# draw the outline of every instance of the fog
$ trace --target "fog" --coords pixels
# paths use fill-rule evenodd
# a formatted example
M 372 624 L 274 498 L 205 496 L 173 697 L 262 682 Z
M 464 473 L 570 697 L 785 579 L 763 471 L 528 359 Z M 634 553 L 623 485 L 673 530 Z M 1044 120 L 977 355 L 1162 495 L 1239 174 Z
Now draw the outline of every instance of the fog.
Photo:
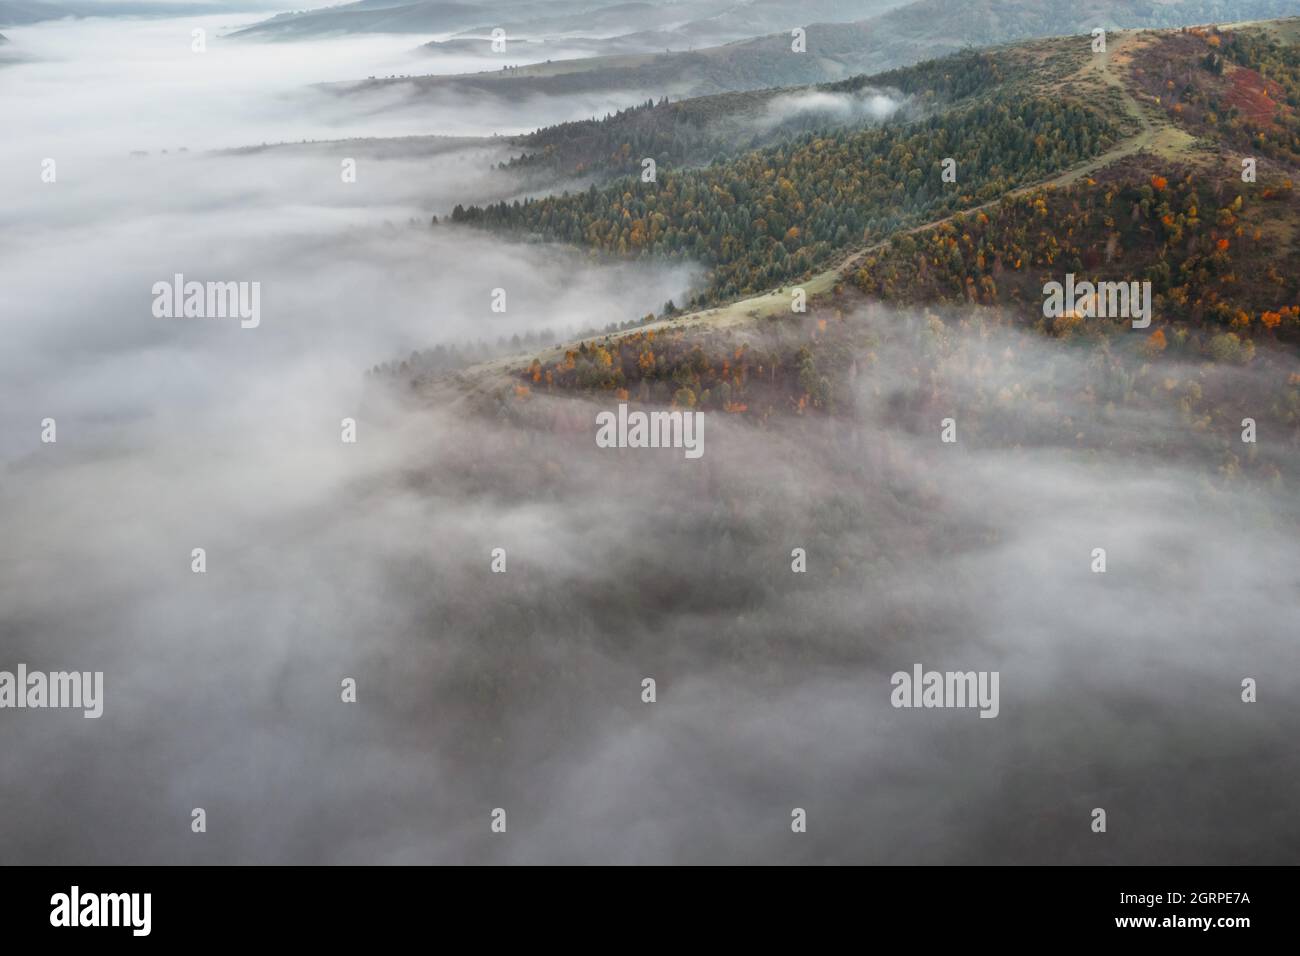
M 545 95 L 510 102 L 484 95 L 476 102 L 455 94 L 417 93 L 412 84 L 399 82 L 348 95 L 352 85 L 369 77 L 410 76 L 500 69 L 503 57 L 491 53 L 486 42 L 482 53 L 431 57 L 418 51 L 418 39 L 408 35 L 368 35 L 279 43 L 229 37 L 233 29 L 259 19 L 256 14 L 136 20 L 90 19 L 5 28 L 9 52 L 30 62 L 5 68 L 3 92 L 7 127 L 14 131 L 4 161 L 51 156 L 66 148 L 82 159 L 101 154 L 124 155 L 133 150 L 218 149 L 257 144 L 363 136 L 385 137 L 434 134 L 470 136 L 507 135 L 616 110 L 638 100 L 625 94 Z M 205 30 L 206 52 L 193 53 L 193 30 Z M 511 53 L 512 66 L 528 61 Z
M 1081 399 L 1091 357 L 1027 334 L 950 326 L 874 309 L 855 316 L 876 338 L 860 355 L 852 403 L 829 419 L 776 418 L 766 427 L 707 413 L 704 456 L 595 447 L 594 414 L 612 403 L 532 395 L 524 401 L 488 371 L 411 391 L 363 376 L 371 365 L 440 343 L 636 319 L 700 280 L 691 265 L 601 264 L 575 253 L 427 223 L 455 203 L 508 197 L 518 186 L 493 168 L 509 151 L 491 140 L 321 143 L 238 152 L 205 151 L 313 137 L 438 134 L 494 119 L 439 110 L 424 118 L 337 114 L 306 85 L 335 77 L 329 45 L 250 46 L 236 67 L 150 84 L 148 59 L 85 56 L 105 36 L 157 37 L 166 23 L 60 24 L 11 32 L 65 58 L 11 67 L 0 97 L 16 133 L 0 170 L 0 667 L 105 672 L 104 716 L 57 709 L 0 711 L 0 858 L 10 863 L 865 862 L 1288 862 L 1296 857 L 1297 534 L 1293 450 L 1268 444 L 1283 473 L 1278 485 L 1220 479 L 1221 445 L 1188 430 L 1174 402 L 1155 398 L 1109 416 Z M 891 708 L 890 675 L 918 663 L 937 669 L 1001 671 L 1001 714 Z M 180 271 L 189 279 L 261 282 L 262 320 L 154 318 L 150 287 Z M 1219 388 L 1247 397 L 1260 391 L 1249 371 L 1220 371 Z M 963 430 L 956 446 L 938 442 L 938 420 L 953 414 Z M 1003 389 L 1034 399 L 987 412 Z M 1242 678 L 1259 679 L 1259 703 L 1241 703 Z M 1091 808 L 1107 808 L 1109 832 L 1089 831 Z M 1089 571 L 1092 548 L 1109 550 L 1107 574 Z M 791 808 L 808 810 L 808 833 L 791 833 Z M 807 549 L 808 573 L 790 573 L 792 548 Z M 357 444 L 340 442 L 342 418 L 358 420 Z M 57 443 L 40 442 L 42 419 L 57 420 Z M 490 572 L 492 549 L 507 551 L 507 573 Z M 508 811 L 507 833 L 488 829 L 496 807 Z M 57 159 L 57 181 L 40 182 L 44 157 Z M 342 679 L 356 679 L 357 703 L 340 700 Z M 488 307 L 497 287 L 509 293 L 504 315 Z M 191 573 L 191 549 L 202 547 L 208 570 Z M 190 832 L 196 807 L 207 811 L 207 833 Z M 657 702 L 640 699 L 645 677 L 657 681 Z M 345 158 L 356 159 L 356 183 L 340 180 Z
M 773 98 L 767 105 L 763 125 L 774 126 L 796 118 L 817 117 L 840 123 L 865 123 L 886 121 L 906 105 L 906 100 L 896 92 L 865 88 L 849 93 L 813 90 L 784 94 Z

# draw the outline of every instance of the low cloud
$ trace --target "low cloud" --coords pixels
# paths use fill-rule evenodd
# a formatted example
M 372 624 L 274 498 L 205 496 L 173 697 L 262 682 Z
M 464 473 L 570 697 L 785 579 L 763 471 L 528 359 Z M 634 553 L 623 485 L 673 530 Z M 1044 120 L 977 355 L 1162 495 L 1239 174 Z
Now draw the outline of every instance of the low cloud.
M 765 119 L 767 125 L 777 125 L 793 119 L 816 116 L 843 123 L 882 122 L 893 116 L 906 105 L 905 99 L 894 93 L 882 90 L 864 89 L 853 92 L 833 92 L 821 90 L 812 90 L 780 95 L 772 99 L 767 107 Z
M 1287 636 L 1297 613 L 1293 498 L 1252 483 L 1206 491 L 1215 460 L 1191 441 L 1169 453 L 1177 409 L 1153 402 L 1132 409 L 1122 433 L 1150 443 L 1147 458 L 1050 444 L 1017 448 L 1020 428 L 1067 413 L 1088 362 L 1031 336 L 955 331 L 1000 364 L 945 365 L 941 385 L 963 423 L 969 402 L 1004 383 L 1039 384 L 1027 410 L 955 447 L 939 443 L 927 386 L 907 370 L 932 363 L 925 322 L 877 312 L 874 354 L 862 354 L 857 403 L 838 418 L 747 423 L 711 414 L 706 456 L 595 447 L 595 400 L 534 397 L 492 408 L 451 382 L 403 400 L 376 382 L 366 394 L 323 405 L 335 369 L 293 362 L 209 414 L 161 425 L 93 455 L 63 443 L 10 468 L 3 495 L 6 631 L 10 653 L 36 666 L 105 670 L 106 708 L 95 732 L 43 712 L 5 723 L 4 762 L 14 828 L 3 835 L 7 859 L 367 862 L 1256 862 L 1287 859 L 1294 837 L 1296 654 Z M 1000 671 L 1001 714 L 891 709 L 889 675 L 915 662 L 939 669 Z M 359 443 L 338 442 L 338 409 L 358 409 Z M 1088 831 L 1092 807 L 1106 807 L 1122 841 Z M 193 805 L 221 824 L 198 838 L 186 829 Z M 1242 704 L 1240 680 L 1259 677 L 1268 703 Z M 1088 554 L 1099 543 L 1110 549 L 1110 572 L 1093 575 Z M 190 573 L 189 548 L 208 548 L 208 574 Z M 491 808 L 508 809 L 508 835 L 489 833 Z M 57 792 L 60 833 L 37 825 Z M 809 833 L 790 834 L 791 808 L 808 809 Z M 790 573 L 790 548 L 807 549 L 809 573 Z M 357 679 L 358 704 L 339 701 L 342 677 Z M 491 550 L 507 551 L 507 573 L 489 571 Z M 657 703 L 641 703 L 643 678 L 657 680 Z
M 854 402 L 834 418 L 708 419 L 705 456 L 595 447 L 595 413 L 611 402 L 515 394 L 492 377 L 429 384 L 417 397 L 362 376 L 370 365 L 440 341 L 622 321 L 655 309 L 695 279 L 690 265 L 603 265 L 576 253 L 427 223 L 457 202 L 505 198 L 516 185 L 493 168 L 505 153 L 492 141 L 317 144 L 240 153 L 204 153 L 273 136 L 288 99 L 233 109 L 242 82 L 219 74 L 162 107 L 138 83 L 90 92 L 83 131 L 69 125 L 94 64 L 78 58 L 62 80 L 43 65 L 14 82 L 51 93 L 49 124 L 34 103 L 16 112 L 17 147 L 0 159 L 0 278 L 7 306 L 0 389 L 0 666 L 104 671 L 104 716 L 52 711 L 0 712 L 0 859 L 44 863 L 239 862 L 1286 862 L 1296 855 L 1297 551 L 1294 450 L 1278 439 L 1279 484 L 1223 480 L 1219 444 L 1189 428 L 1174 400 L 1143 400 L 1114 413 L 1085 395 L 1090 357 L 1052 340 L 952 323 L 950 352 L 932 322 L 886 312 L 854 316 L 875 338 L 859 355 Z M 151 317 L 150 286 L 178 271 L 190 278 L 262 282 L 262 325 Z M 1001 672 L 1000 715 L 891 708 L 889 675 L 912 666 Z M 1178 378 L 1221 374 L 1223 389 L 1250 394 L 1251 370 L 1178 369 Z M 952 413 L 962 431 L 957 447 L 937 441 L 938 420 Z M 312 113 L 291 127 L 309 139 L 330 125 Z M 1094 806 L 1108 808 L 1112 833 L 1089 832 Z M 1260 679 L 1259 704 L 1240 702 L 1241 678 Z M 1107 546 L 1109 573 L 1090 573 L 1089 552 Z M 58 182 L 39 182 L 44 155 L 58 157 Z M 42 418 L 58 419 L 58 443 L 39 443 Z M 808 833 L 790 833 L 791 808 L 808 809 Z M 808 574 L 790 572 L 791 548 L 808 550 Z M 489 832 L 492 808 L 508 810 L 508 833 Z M 357 444 L 340 442 L 341 418 L 358 420 Z M 192 808 L 207 810 L 208 833 L 189 832 Z M 508 289 L 507 313 L 490 312 L 492 288 Z M 507 574 L 490 572 L 491 549 L 507 550 Z M 342 678 L 357 679 L 357 704 L 340 701 Z M 191 573 L 194 547 L 207 549 L 207 573 Z M 657 702 L 641 703 L 643 678 L 657 680 Z M 358 159 L 356 183 L 339 178 L 347 157 Z

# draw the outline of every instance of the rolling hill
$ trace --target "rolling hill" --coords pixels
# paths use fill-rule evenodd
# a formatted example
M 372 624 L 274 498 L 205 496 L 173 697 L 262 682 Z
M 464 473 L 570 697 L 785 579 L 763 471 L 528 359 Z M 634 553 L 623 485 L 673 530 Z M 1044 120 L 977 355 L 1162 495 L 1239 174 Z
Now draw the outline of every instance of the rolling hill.
M 193 2 L 170 2 L 163 0 L 105 0 L 101 2 L 79 2 L 75 0 L 52 2 L 48 0 L 0 0 L 0 27 L 20 26 L 72 17 L 76 18 L 97 17 L 165 17 L 255 11 L 266 9 L 272 5 L 266 0 L 231 0 L 224 2 L 197 0 Z
M 712 269 L 701 297 L 710 307 L 664 315 L 460 373 L 461 387 L 506 411 L 535 392 L 616 395 L 627 400 L 695 407 L 764 420 L 774 414 L 836 414 L 872 336 L 853 318 L 884 307 L 923 315 L 937 343 L 947 322 L 1027 328 L 1065 348 L 1094 352 L 1087 392 L 1112 408 L 1140 401 L 1171 403 L 1196 427 L 1228 427 L 1253 403 L 1293 429 L 1300 425 L 1300 383 L 1277 358 L 1300 347 L 1300 199 L 1295 192 L 1300 106 L 1300 19 L 1229 27 L 1115 33 L 1105 54 L 1093 54 L 1084 35 L 953 56 L 889 76 L 890 85 L 929 102 L 928 118 L 902 118 L 871 128 L 804 135 L 702 168 L 687 168 L 647 185 L 629 177 L 581 194 L 460 211 L 462 222 L 576 243 L 615 257 L 674 256 L 704 260 Z M 1073 308 L 1053 317 L 1044 314 L 1044 288 L 1071 272 L 1083 280 L 1150 283 L 1151 325 L 1135 329 L 1127 318 L 1097 318 Z M 1227 391 L 1214 367 L 1255 367 L 1258 387 L 1247 396 Z M 973 167 L 945 194 L 938 161 L 947 154 Z M 394 373 L 417 390 L 442 373 L 422 369 L 418 358 Z M 1225 467 L 1270 475 L 1278 463 L 1260 458 L 1242 462 L 1229 449 Z M 807 296 L 807 312 L 794 310 L 796 287 Z M 1256 178 L 1243 178 L 1243 159 L 1255 160 Z M 844 85 L 884 85 L 880 75 Z M 1007 396 L 989 395 L 989 414 Z
M 239 31 L 241 36 L 288 40 L 330 35 L 374 33 L 455 33 L 451 40 L 431 44 L 431 50 L 458 48 L 465 41 L 479 42 L 495 28 L 504 29 L 509 37 L 549 40 L 563 38 L 567 46 L 580 45 L 606 52 L 632 49 L 643 51 L 704 47 L 791 28 L 789 6 L 781 0 L 673 0 L 669 2 L 578 0 L 524 0 L 520 2 L 473 0 L 365 0 L 326 8 L 282 14 Z M 802 5 L 800 17 L 825 22 L 857 21 L 905 3 L 909 0 L 810 0 Z
M 908 69 L 813 88 L 785 90 L 765 103 L 856 103 L 862 90 L 885 90 L 900 103 L 900 112 L 878 124 L 850 112 L 838 121 L 816 109 L 806 115 L 811 125 L 756 125 L 752 95 L 643 110 L 651 120 L 662 112 L 668 133 L 636 141 L 639 147 L 662 146 L 664 165 L 653 182 L 622 178 L 583 193 L 452 211 L 452 221 L 531 233 L 594 248 L 603 254 L 668 257 L 703 261 L 711 267 L 709 285 L 694 304 L 711 304 L 760 291 L 822 264 L 853 244 L 885 238 L 896 230 L 992 200 L 1013 188 L 1037 182 L 1113 145 L 1125 134 L 1122 111 L 1105 109 L 1108 100 L 1052 95 L 1040 88 L 1042 79 L 1083 69 L 1090 55 L 1088 44 L 1071 39 L 988 53 L 961 54 Z M 628 125 L 612 120 L 614 138 L 589 137 L 573 124 L 537 138 L 552 155 L 564 155 L 566 143 L 588 148 L 587 163 L 610 151 Z M 710 156 L 700 155 L 709 142 L 692 131 L 724 128 L 745 129 L 747 125 L 774 142 L 730 159 L 725 145 Z M 959 184 L 943 182 L 941 167 L 944 157 L 963 157 Z M 614 153 L 639 166 L 643 155 L 658 159 L 660 149 L 641 153 L 628 142 Z
M 588 57 L 695 50 L 748 39 L 761 35 L 788 31 L 792 26 L 808 22 L 850 22 L 885 12 L 911 0 L 810 0 L 801 4 L 795 22 L 785 0 L 743 0 L 739 2 L 721 2 L 685 8 L 680 4 L 623 3 L 575 14 L 556 15 L 494 24 L 486 23 L 449 39 L 429 42 L 421 49 L 430 54 L 479 51 L 494 26 L 505 29 L 507 36 L 531 43 L 554 43 L 569 51 L 579 50 Z M 694 13 L 694 19 L 683 19 L 686 9 Z
M 310 11 L 281 13 L 276 16 L 233 33 L 235 37 L 278 40 L 288 40 L 357 33 L 406 33 L 425 34 L 461 30 L 478 22 L 485 12 L 484 5 L 456 2 L 433 2 L 426 0 L 410 3 L 393 3 L 362 0 L 360 2 Z
M 672 3 L 620 2 L 606 3 L 580 0 L 410 0 L 362 0 L 352 3 L 301 12 L 283 13 L 237 32 L 236 36 L 289 40 L 334 35 L 378 33 L 436 34 L 474 31 L 486 34 L 495 26 L 508 30 L 509 34 L 556 35 L 577 33 L 596 36 L 655 29 L 721 13 L 733 5 L 722 0 L 678 0 Z

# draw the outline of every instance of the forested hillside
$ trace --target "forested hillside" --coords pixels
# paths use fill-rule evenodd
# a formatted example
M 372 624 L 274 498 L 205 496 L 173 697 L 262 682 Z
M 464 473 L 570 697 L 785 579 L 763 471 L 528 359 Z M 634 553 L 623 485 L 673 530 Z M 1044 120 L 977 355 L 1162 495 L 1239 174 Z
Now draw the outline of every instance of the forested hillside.
M 919 66 L 807 89 L 824 97 L 887 90 L 908 108 L 872 126 L 841 117 L 814 130 L 790 131 L 771 144 L 704 163 L 699 154 L 727 147 L 705 131 L 764 112 L 789 89 L 643 106 L 603 120 L 540 131 L 525 142 L 534 152 L 516 161 L 634 169 L 642 149 L 666 156 L 655 183 L 629 175 L 579 193 L 454 211 L 454 223 L 576 244 L 597 255 L 697 260 L 711 268 L 694 304 L 709 311 L 644 318 L 642 327 L 546 348 L 515 365 L 507 405 L 571 390 L 626 401 L 698 408 L 763 422 L 773 415 L 852 415 L 856 383 L 894 333 L 881 334 L 880 316 L 898 316 L 924 404 L 908 399 L 896 408 L 901 422 L 945 400 L 949 367 L 996 367 L 997 355 L 975 355 L 969 335 L 946 335 L 945 327 L 1033 330 L 1053 347 L 1090 355 L 1085 380 L 1009 388 L 994 375 L 962 415 L 975 439 L 984 426 L 1022 429 L 1025 443 L 1075 427 L 1080 449 L 1123 440 L 1106 424 L 1123 411 L 1169 407 L 1194 430 L 1217 436 L 1252 411 L 1293 430 L 1300 425 L 1300 380 L 1282 358 L 1300 345 L 1300 199 L 1296 191 L 1297 22 L 1242 29 L 1195 29 L 1114 36 L 1106 56 L 1090 54 L 1087 37 L 1040 41 L 993 51 L 969 51 Z M 1128 319 L 1044 314 L 1044 286 L 1070 273 L 1082 280 L 1151 283 L 1151 324 L 1136 330 Z M 1256 454 L 1244 459 L 1225 443 L 1220 475 L 1277 476 L 1281 459 Z M 1085 419 L 1051 416 L 1054 405 L 1083 395 L 1090 410 Z M 1226 370 L 1252 368 L 1251 388 L 1243 392 Z M 792 308 L 794 284 L 808 287 L 808 311 Z M 943 159 L 957 160 L 957 182 L 943 181 Z
M 895 230 L 996 198 L 1011 189 L 1045 177 L 1106 149 L 1119 133 L 1113 122 L 1082 105 L 1010 95 L 913 122 L 892 122 L 878 128 L 803 135 L 786 145 L 766 148 L 709 168 L 662 172 L 651 184 L 632 177 L 581 193 L 453 211 L 452 222 L 536 234 L 615 255 L 684 258 L 705 262 L 711 267 L 709 283 L 696 302 L 712 302 L 763 290 L 825 263 L 836 251 L 889 236 Z M 955 183 L 943 180 L 943 160 L 958 157 Z
M 513 141 L 524 150 L 507 165 L 512 169 L 546 169 L 565 175 L 595 174 L 602 177 L 639 172 L 643 157 L 653 157 L 660 169 L 707 164 L 718 159 L 781 142 L 801 133 L 825 134 L 894 119 L 914 119 L 937 110 L 949 109 L 966 99 L 998 90 L 1006 92 L 1042 67 L 1029 61 L 1026 47 L 997 51 L 970 51 L 907 68 L 808 87 L 794 87 L 712 95 L 675 101 L 651 100 L 604 117 L 547 127 Z M 1051 43 L 1051 53 L 1068 68 L 1078 69 L 1082 52 Z

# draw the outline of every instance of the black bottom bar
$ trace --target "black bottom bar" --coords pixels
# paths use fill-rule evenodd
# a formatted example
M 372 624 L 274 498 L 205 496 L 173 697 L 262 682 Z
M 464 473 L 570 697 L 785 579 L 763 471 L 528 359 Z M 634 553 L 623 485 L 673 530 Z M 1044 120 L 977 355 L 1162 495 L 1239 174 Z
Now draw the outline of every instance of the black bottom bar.
M 1109 939 L 1157 942 L 1203 939 L 1230 946 L 1234 940 L 1286 935 L 1291 916 L 1296 871 L 1285 868 L 877 868 L 867 872 L 801 872 L 795 882 L 767 868 L 751 874 L 674 872 L 667 887 L 651 873 L 593 879 L 583 871 L 512 886 L 515 875 L 495 873 L 481 883 L 481 868 L 446 874 L 413 868 L 122 868 L 6 868 L 1 908 L 7 941 L 75 936 L 78 943 L 157 941 L 172 943 L 284 939 L 332 944 L 404 937 L 434 928 L 486 931 L 488 939 L 516 927 L 540 943 L 549 935 L 571 939 L 617 931 L 634 938 L 669 940 L 689 925 L 692 934 L 711 931 L 735 938 L 766 938 L 785 929 L 801 936 L 919 932 L 926 943 L 949 938 L 968 941 Z M 708 883 L 691 886 L 702 875 Z

